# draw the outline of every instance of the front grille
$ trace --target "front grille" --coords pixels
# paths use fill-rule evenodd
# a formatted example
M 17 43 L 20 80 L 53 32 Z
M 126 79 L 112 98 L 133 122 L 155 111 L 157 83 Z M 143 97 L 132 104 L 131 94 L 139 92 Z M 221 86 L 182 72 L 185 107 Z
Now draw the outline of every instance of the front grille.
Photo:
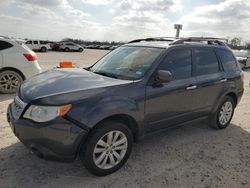
M 19 118 L 20 118 L 21 115 L 27 104 L 22 101 L 17 95 L 14 99 L 14 101 L 11 105 L 11 111 L 13 116 L 15 120 Z

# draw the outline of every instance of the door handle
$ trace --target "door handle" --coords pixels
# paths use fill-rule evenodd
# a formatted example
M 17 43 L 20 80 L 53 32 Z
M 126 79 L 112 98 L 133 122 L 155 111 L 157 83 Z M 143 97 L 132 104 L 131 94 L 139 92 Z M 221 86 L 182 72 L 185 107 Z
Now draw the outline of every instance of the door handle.
M 197 86 L 196 85 L 192 85 L 192 86 L 187 87 L 186 90 L 193 90 L 197 88 Z
M 220 82 L 223 82 L 221 83 L 226 82 L 227 82 L 227 79 L 225 78 L 221 79 Z

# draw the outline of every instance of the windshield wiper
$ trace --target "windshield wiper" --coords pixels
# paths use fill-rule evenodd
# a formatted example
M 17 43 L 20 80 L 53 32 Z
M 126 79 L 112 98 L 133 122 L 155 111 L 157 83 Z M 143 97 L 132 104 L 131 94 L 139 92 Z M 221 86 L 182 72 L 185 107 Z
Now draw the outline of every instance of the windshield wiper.
M 95 72 L 93 73 L 97 74 L 108 77 L 115 78 L 116 78 L 117 80 L 118 76 L 110 73 L 104 72 Z
M 82 69 L 85 69 L 83 70 L 91 71 L 91 67 L 87 67 Z

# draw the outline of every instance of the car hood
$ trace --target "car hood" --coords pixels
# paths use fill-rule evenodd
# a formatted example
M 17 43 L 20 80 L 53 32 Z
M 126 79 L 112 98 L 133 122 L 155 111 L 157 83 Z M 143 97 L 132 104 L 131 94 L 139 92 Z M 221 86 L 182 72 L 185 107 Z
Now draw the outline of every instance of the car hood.
M 118 86 L 125 84 L 132 83 L 133 81 L 115 79 L 99 75 L 89 71 L 83 69 L 77 68 L 62 69 L 56 68 L 37 75 L 27 80 L 21 85 L 19 93 L 21 97 L 25 102 L 29 102 L 38 99 L 59 95 L 74 93 L 81 93 L 84 91 L 103 88 L 113 86 Z

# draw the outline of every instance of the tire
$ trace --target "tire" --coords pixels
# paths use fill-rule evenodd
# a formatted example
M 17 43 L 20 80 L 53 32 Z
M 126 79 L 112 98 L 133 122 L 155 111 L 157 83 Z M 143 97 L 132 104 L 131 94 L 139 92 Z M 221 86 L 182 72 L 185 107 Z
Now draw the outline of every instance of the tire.
M 23 81 L 24 80 L 22 76 L 17 72 L 12 70 L 5 70 L 0 72 L 0 93 L 7 94 L 15 93 Z
M 129 157 L 132 149 L 133 137 L 131 132 L 129 128 L 125 125 L 121 123 L 117 122 L 110 121 L 106 121 L 102 123 L 94 130 L 89 138 L 86 143 L 82 145 L 80 151 L 79 155 L 85 166 L 91 173 L 97 176 L 104 176 L 113 173 L 121 168 L 125 163 Z M 110 137 L 110 141 L 108 141 L 108 135 L 113 135 Z M 113 140 L 118 135 L 115 142 L 110 142 Z M 113 143 L 109 146 L 108 143 Z M 96 153 L 93 152 L 96 150 Z M 103 147 L 106 146 L 106 148 Z
M 83 52 L 83 48 L 79 48 L 78 52 L 79 50 L 79 52 Z
M 226 96 L 222 101 L 219 106 L 215 113 L 211 116 L 209 124 L 210 124 L 210 126 L 216 129 L 224 129 L 229 125 L 234 114 L 234 110 L 236 105 L 234 100 L 232 97 L 228 96 Z
M 41 52 L 47 52 L 47 48 L 46 47 L 42 47 L 41 50 Z
M 69 48 L 65 48 L 65 51 L 68 52 L 71 50 Z

